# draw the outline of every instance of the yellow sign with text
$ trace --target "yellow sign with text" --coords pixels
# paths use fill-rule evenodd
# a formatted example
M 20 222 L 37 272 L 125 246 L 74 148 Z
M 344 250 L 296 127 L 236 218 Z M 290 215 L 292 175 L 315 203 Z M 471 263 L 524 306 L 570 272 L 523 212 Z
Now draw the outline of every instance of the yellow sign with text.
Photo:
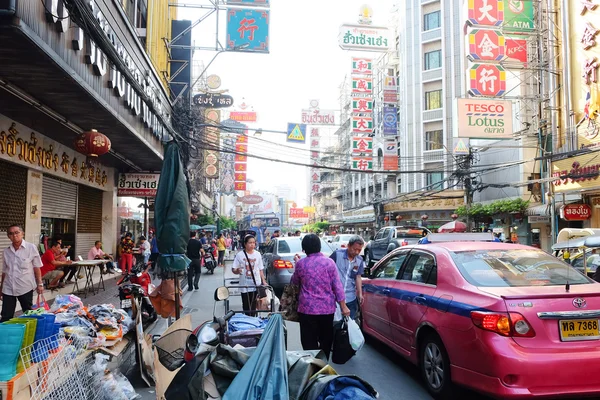
M 587 189 L 600 188 L 600 181 L 599 177 L 600 167 L 600 152 L 596 151 L 591 153 L 554 162 L 552 165 L 552 176 L 555 180 L 553 182 L 555 192 L 561 192 L 578 191 Z

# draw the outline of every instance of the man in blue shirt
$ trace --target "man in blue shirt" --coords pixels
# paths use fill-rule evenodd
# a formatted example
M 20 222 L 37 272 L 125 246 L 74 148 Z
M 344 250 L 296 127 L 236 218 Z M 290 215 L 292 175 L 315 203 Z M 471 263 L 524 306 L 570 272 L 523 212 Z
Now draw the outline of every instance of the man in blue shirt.
M 151 231 L 150 233 L 151 237 L 150 242 L 151 248 L 151 252 L 149 260 L 151 264 L 151 270 L 154 270 L 155 264 L 159 257 L 159 252 L 157 240 L 156 235 L 155 233 Z
M 352 319 L 355 319 L 357 314 L 359 305 L 362 305 L 364 301 L 362 290 L 362 278 L 361 276 L 364 271 L 365 265 L 363 260 L 360 255 L 365 243 L 359 235 L 355 235 L 350 238 L 347 248 L 342 248 L 332 253 L 330 257 L 335 261 L 342 284 L 343 284 L 346 298 L 346 305 L 350 310 Z

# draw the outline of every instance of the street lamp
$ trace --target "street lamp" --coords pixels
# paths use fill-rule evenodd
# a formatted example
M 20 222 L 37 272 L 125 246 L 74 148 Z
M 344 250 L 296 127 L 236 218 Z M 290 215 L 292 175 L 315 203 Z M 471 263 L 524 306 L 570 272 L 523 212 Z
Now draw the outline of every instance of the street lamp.
M 190 91 L 191 92 L 198 82 L 206 72 L 210 66 L 214 61 L 221 53 L 234 51 L 241 50 L 245 49 L 249 47 L 249 43 L 245 43 L 234 47 L 228 50 L 228 49 L 219 50 L 200 74 L 196 79 L 191 86 Z M 177 104 L 183 93 L 183 91 L 178 95 L 173 102 L 173 105 Z

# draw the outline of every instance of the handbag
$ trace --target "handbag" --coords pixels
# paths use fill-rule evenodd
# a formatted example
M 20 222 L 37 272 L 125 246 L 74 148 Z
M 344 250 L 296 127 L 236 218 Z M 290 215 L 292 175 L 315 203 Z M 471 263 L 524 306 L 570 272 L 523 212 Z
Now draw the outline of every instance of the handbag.
M 257 288 L 257 297 L 258 299 L 262 299 L 267 297 L 267 289 L 264 287 L 257 284 L 253 270 L 253 267 L 248 256 L 248 255 L 244 249 L 244 254 L 248 262 L 248 266 L 250 267 L 251 272 L 254 283 Z
M 280 311 L 284 320 L 295 322 L 299 322 L 298 308 L 300 287 L 298 285 L 288 284 L 284 288 L 280 303 L 279 311 Z
M 332 362 L 338 364 L 344 364 L 354 356 L 356 352 L 351 346 L 349 334 L 348 329 L 348 317 L 344 317 L 342 321 L 341 325 L 334 333 L 334 338 L 332 354 Z
M 31 309 L 33 310 L 42 309 L 49 311 L 50 309 L 50 307 L 45 299 L 43 294 L 38 294 L 36 304 L 32 305 Z

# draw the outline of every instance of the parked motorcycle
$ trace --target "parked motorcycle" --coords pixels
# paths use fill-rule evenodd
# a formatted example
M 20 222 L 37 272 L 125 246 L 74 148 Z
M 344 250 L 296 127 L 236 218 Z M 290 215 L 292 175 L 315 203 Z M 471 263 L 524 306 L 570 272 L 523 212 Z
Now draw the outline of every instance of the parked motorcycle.
M 215 258 L 213 253 L 213 249 L 211 245 L 203 245 L 204 255 L 203 253 L 204 264 L 207 269 L 208 273 L 213 274 L 216 267 L 217 266 L 217 262 Z
M 122 276 L 117 283 L 119 290 L 120 308 L 124 309 L 134 321 L 139 310 L 142 314 L 142 323 L 146 327 L 157 319 L 157 314 L 148 296 L 149 292 L 149 286 L 151 283 L 151 277 L 140 265 L 136 265 L 128 274 Z

